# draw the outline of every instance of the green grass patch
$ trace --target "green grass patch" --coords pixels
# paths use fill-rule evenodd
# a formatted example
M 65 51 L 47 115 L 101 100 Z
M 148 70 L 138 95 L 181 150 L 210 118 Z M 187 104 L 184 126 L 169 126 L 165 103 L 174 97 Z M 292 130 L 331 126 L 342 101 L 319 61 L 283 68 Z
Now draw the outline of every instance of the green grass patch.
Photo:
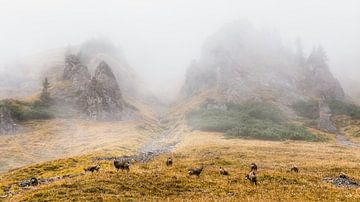
M 350 103 L 344 101 L 334 100 L 328 100 L 327 102 L 331 111 L 333 115 L 345 115 L 349 116 L 354 119 L 360 119 L 360 106 Z M 315 119 L 319 118 L 319 106 L 318 101 L 314 100 L 309 100 L 311 101 L 300 101 L 293 104 L 292 103 L 292 107 L 297 114 L 299 116 L 311 119 Z
M 334 115 L 347 115 L 353 118 L 354 119 L 360 119 L 360 106 L 354 104 L 336 100 L 333 100 L 328 102 L 329 106 L 331 110 Z
M 226 137 L 237 138 L 262 139 L 267 140 L 298 140 L 317 141 L 319 138 L 307 131 L 305 127 L 295 125 L 287 123 L 287 118 L 279 108 L 263 102 L 248 102 L 241 104 L 227 104 L 227 109 L 210 109 L 202 108 L 194 110 L 187 115 L 188 124 L 195 129 L 206 131 L 225 132 Z
M 318 101 L 314 100 L 309 100 L 311 101 L 299 101 L 293 104 L 292 103 L 292 107 L 297 114 L 299 116 L 311 119 L 315 119 L 319 118 L 319 106 Z
M 7 107 L 11 112 L 13 118 L 19 121 L 25 121 L 37 119 L 48 119 L 53 118 L 53 114 L 50 109 L 48 104 L 43 103 L 40 101 L 28 102 L 11 99 L 10 100 L 6 100 L 0 101 L 0 106 L 2 105 Z

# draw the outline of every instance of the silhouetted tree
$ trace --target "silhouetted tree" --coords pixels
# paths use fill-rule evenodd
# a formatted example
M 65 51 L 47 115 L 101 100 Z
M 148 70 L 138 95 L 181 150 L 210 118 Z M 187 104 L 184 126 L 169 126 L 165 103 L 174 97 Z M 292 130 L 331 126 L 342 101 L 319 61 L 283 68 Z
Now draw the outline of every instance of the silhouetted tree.
M 310 65 L 319 66 L 327 66 L 327 63 L 328 59 L 325 52 L 324 48 L 321 46 L 316 47 L 318 48 L 314 47 L 312 50 L 312 51 L 309 56 L 308 60 L 307 60 Z
M 50 84 L 47 77 L 46 77 L 43 82 L 43 86 L 42 91 L 40 97 L 41 102 L 45 104 L 49 104 L 51 100 L 49 91 L 50 85 Z

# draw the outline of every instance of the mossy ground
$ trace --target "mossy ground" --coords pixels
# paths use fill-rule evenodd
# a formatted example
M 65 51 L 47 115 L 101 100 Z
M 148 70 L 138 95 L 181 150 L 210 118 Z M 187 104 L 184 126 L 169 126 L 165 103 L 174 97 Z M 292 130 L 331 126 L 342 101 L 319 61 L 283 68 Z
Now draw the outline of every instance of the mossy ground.
M 337 146 L 333 140 L 333 135 L 326 134 L 330 140 L 326 142 L 315 142 L 287 141 L 283 142 L 233 139 L 227 139 L 220 133 L 211 133 L 194 131 L 185 135 L 182 141 L 171 154 L 165 154 L 155 157 L 147 163 L 133 163 L 130 173 L 122 172 L 116 172 L 111 161 L 101 161 L 95 162 L 91 160 L 94 155 L 76 157 L 48 162 L 19 169 L 1 175 L 1 187 L 33 176 L 40 177 L 48 177 L 66 174 L 80 173 L 84 167 L 96 163 L 101 165 L 100 172 L 58 181 L 24 190 L 8 199 L 14 201 L 52 201 L 56 200 L 93 201 L 137 200 L 212 201 L 222 200 L 229 201 L 245 201 L 250 200 L 273 201 L 310 201 L 336 201 L 340 200 L 351 201 L 360 200 L 360 189 L 346 188 L 338 188 L 321 180 L 325 177 L 335 177 L 341 172 L 346 173 L 351 179 L 360 182 L 360 175 L 358 164 L 360 157 L 360 149 Z M 249 170 L 249 165 L 255 161 L 258 165 L 258 186 L 253 186 L 243 178 Z M 200 177 L 189 177 L 186 170 L 190 167 L 199 167 L 202 163 L 205 167 L 204 171 Z M 223 166 L 230 172 L 230 176 L 222 176 L 218 174 L 218 166 Z M 174 158 L 174 167 L 166 167 L 165 160 L 169 155 Z M 300 173 L 293 173 L 287 172 L 293 164 L 300 168 Z

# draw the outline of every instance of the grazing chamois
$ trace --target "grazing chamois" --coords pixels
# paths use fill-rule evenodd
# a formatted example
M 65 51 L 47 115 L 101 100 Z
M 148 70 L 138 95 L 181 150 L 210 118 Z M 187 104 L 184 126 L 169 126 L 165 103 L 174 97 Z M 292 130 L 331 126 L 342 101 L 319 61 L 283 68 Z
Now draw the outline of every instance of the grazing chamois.
M 250 165 L 251 171 L 252 171 L 256 172 L 257 170 L 257 165 L 255 163 L 251 163 Z
M 92 172 L 93 174 L 94 171 L 98 172 L 100 168 L 100 166 L 98 165 L 93 165 L 91 166 L 90 166 L 86 168 L 84 168 L 84 171 L 87 172 Z
M 192 168 L 188 169 L 188 172 L 189 176 L 196 175 L 198 177 L 199 177 L 203 170 L 204 166 L 203 165 L 199 168 Z
M 119 169 L 128 171 L 129 173 L 130 169 L 130 162 L 128 161 L 124 161 L 114 160 L 114 165 L 118 172 Z
M 35 186 L 39 184 L 39 182 L 37 178 L 33 177 L 30 179 L 30 184 L 31 186 Z
M 292 168 L 291 166 L 290 172 L 293 172 L 298 173 L 299 172 L 299 168 L 297 166 L 293 166 Z
M 229 175 L 229 172 L 227 171 L 222 167 L 219 168 L 219 172 L 221 175 L 225 175 L 225 176 Z
M 257 185 L 257 182 L 256 175 L 255 171 L 251 171 L 250 173 L 245 176 L 245 178 L 249 180 L 251 184 L 256 185 Z
M 173 160 L 170 156 L 166 161 L 166 165 L 168 166 L 172 166 L 173 164 Z

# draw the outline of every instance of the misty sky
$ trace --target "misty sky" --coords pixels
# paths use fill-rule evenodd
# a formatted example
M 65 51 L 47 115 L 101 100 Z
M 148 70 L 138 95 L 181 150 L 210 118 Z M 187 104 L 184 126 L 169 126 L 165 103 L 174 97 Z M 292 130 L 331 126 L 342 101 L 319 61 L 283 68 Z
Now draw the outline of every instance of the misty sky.
M 322 44 L 327 51 L 331 66 L 336 75 L 359 80 L 360 70 L 360 1 L 352 0 L 343 1 L 319 0 L 254 0 L 250 1 L 230 0 L 130 0 L 126 1 L 94 0 L 0 0 L 0 66 L 22 57 L 58 47 L 63 47 L 69 44 L 79 44 L 88 39 L 95 37 L 104 36 L 110 39 L 117 45 L 121 46 L 129 62 L 146 81 L 151 81 L 151 85 L 166 88 L 171 85 L 163 85 L 169 82 L 180 82 L 191 59 L 198 58 L 202 43 L 207 37 L 215 32 L 224 24 L 240 19 L 247 19 L 257 26 L 277 30 L 282 36 L 285 44 L 294 41 L 296 37 L 300 36 L 307 52 L 313 45 Z

